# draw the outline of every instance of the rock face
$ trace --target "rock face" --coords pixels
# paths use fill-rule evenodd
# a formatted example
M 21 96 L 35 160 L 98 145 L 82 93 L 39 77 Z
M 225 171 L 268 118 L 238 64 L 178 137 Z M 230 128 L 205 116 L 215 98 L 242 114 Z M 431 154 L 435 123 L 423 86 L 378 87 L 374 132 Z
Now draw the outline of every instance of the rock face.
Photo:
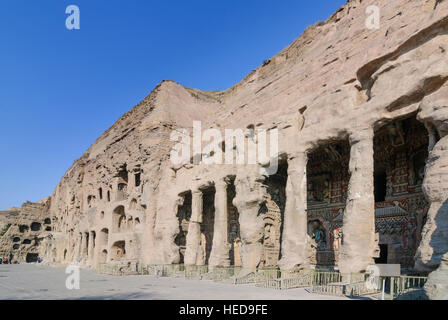
M 422 233 L 422 238 L 420 246 L 417 252 L 417 264 L 418 268 L 426 270 L 434 270 L 439 265 L 443 255 L 448 251 L 448 164 L 447 160 L 448 154 L 448 85 L 446 84 L 436 92 L 424 98 L 420 106 L 418 117 L 424 123 L 430 135 L 430 151 L 427 163 L 423 189 L 427 198 L 431 204 L 428 213 L 428 217 Z
M 135 261 L 147 264 L 242 265 L 244 273 L 262 267 L 279 267 L 283 269 L 300 269 L 313 265 L 337 268 L 344 274 L 363 271 L 376 259 L 424 271 L 436 270 L 448 249 L 447 184 L 447 155 L 448 2 L 431 0 L 351 0 L 328 19 L 312 26 L 289 46 L 251 73 L 239 83 L 225 91 L 207 92 L 186 88 L 172 81 L 164 81 L 146 98 L 108 129 L 67 172 L 51 197 L 49 212 L 52 220 L 51 249 L 44 252 L 43 260 L 64 263 L 79 263 L 91 266 L 120 261 Z M 188 138 L 193 145 L 201 144 L 201 136 L 193 135 L 194 121 L 200 121 L 201 129 L 242 129 L 244 148 L 234 148 L 230 140 L 216 138 L 224 157 L 233 160 L 244 155 L 243 164 L 206 163 L 217 154 L 204 148 L 191 154 L 191 160 L 174 164 L 171 152 L 178 145 L 173 136 Z M 268 155 L 248 162 L 250 146 L 262 144 L 262 137 L 254 135 L 254 130 L 278 130 L 278 172 L 267 171 Z M 366 8 L 374 4 L 380 8 L 380 29 L 366 28 Z M 212 140 L 211 135 L 202 138 L 202 147 Z
M 52 250 L 53 241 L 51 241 L 52 223 L 49 212 L 50 202 L 50 197 L 38 203 L 32 203 L 30 202 L 24 203 L 20 209 L 12 209 L 4 213 L 5 224 L 0 226 L 0 258 L 7 258 L 9 262 L 13 263 L 36 262 L 39 256 L 45 256 L 48 252 Z
M 429 299 L 434 300 L 448 300 L 448 253 L 442 257 L 442 261 L 438 269 L 430 274 L 424 288 L 425 292 Z
M 9 228 L 13 222 L 20 211 L 20 209 L 16 208 L 12 208 L 6 211 L 0 211 L 0 235 L 3 235 Z

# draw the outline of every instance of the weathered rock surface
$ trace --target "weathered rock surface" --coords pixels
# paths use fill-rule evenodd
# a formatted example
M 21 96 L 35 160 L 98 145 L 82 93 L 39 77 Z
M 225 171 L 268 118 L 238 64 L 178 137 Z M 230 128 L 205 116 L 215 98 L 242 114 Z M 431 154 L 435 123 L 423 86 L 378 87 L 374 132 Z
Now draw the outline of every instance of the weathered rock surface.
M 426 196 L 431 204 L 429 209 L 427 221 L 422 232 L 422 238 L 420 246 L 417 252 L 417 267 L 421 269 L 430 271 L 435 269 L 440 264 L 442 257 L 448 250 L 448 151 L 448 121 L 448 86 L 446 83 L 440 90 L 424 98 L 420 106 L 419 119 L 424 122 L 430 134 L 430 151 L 426 167 L 423 189 Z
M 426 294 L 429 299 L 434 300 L 448 300 L 448 253 L 442 257 L 442 261 L 438 269 L 430 274 L 424 288 Z
M 184 257 L 187 264 L 202 264 L 204 246 L 200 205 L 194 196 L 185 255 L 180 252 L 178 209 L 186 198 L 182 195 L 209 187 L 227 177 L 232 177 L 237 191 L 233 203 L 239 214 L 242 265 L 246 271 L 258 267 L 265 257 L 262 249 L 266 236 L 258 210 L 266 203 L 266 173 L 259 170 L 264 164 L 243 166 L 235 165 L 171 164 L 170 151 L 175 142 L 169 140 L 172 132 L 187 129 L 192 132 L 193 121 L 201 121 L 203 128 L 279 129 L 279 155 L 289 164 L 280 266 L 285 269 L 308 267 L 310 241 L 306 232 L 306 155 L 325 141 L 346 140 L 350 142 L 350 183 L 348 187 L 347 210 L 344 216 L 344 238 L 339 258 L 340 270 L 344 273 L 364 271 L 373 260 L 378 250 L 374 227 L 372 140 L 375 130 L 395 119 L 418 115 L 430 133 L 430 151 L 423 188 L 430 207 L 416 258 L 416 269 L 433 270 L 439 266 L 443 254 L 448 251 L 448 226 L 447 151 L 448 2 L 432 0 L 352 0 L 342 7 L 329 19 L 311 26 L 289 46 L 251 73 L 239 83 L 225 91 L 207 92 L 186 88 L 172 81 L 164 81 L 146 98 L 108 129 L 65 174 L 51 198 L 49 213 L 52 218 L 52 249 L 44 256 L 44 260 L 66 263 L 77 262 L 92 266 L 125 258 L 146 263 L 178 263 Z M 223 254 L 228 246 L 228 239 L 221 235 L 213 240 L 212 260 L 214 264 L 226 264 Z M 381 11 L 380 30 L 369 30 L 365 25 L 366 7 L 377 4 Z M 224 209 L 224 202 L 219 194 L 214 205 Z
M 30 202 L 24 203 L 20 209 L 13 209 L 6 212 L 2 215 L 5 222 L 2 226 L 0 223 L 0 258 L 7 258 L 10 263 L 36 262 L 38 256 L 44 256 L 52 250 L 53 241 L 49 242 L 52 238 L 51 232 L 52 230 L 52 223 L 49 212 L 50 202 L 50 197 L 38 203 L 32 203 Z

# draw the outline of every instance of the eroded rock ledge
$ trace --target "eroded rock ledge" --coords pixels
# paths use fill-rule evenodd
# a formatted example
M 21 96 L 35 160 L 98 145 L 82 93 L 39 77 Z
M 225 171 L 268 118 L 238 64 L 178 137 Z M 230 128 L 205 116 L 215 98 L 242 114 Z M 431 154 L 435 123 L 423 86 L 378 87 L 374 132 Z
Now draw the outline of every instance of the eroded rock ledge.
M 66 173 L 45 207 L 36 209 L 52 221 L 52 229 L 40 250 L 42 260 L 53 263 L 80 263 L 94 267 L 102 263 L 122 260 L 166 264 L 181 263 L 217 266 L 242 265 L 245 273 L 257 267 L 305 268 L 316 265 L 338 268 L 343 273 L 362 271 L 376 259 L 423 271 L 436 270 L 448 248 L 447 170 L 448 90 L 448 2 L 399 0 L 351 0 L 327 20 L 307 28 L 303 35 L 236 85 L 224 91 L 208 92 L 186 88 L 172 81 L 163 81 L 154 91 L 107 130 Z M 259 172 L 261 165 L 172 165 L 168 157 L 174 144 L 169 138 L 172 130 L 191 129 L 194 121 L 201 121 L 203 128 L 278 128 L 280 163 L 278 174 L 270 176 Z M 379 30 L 367 30 L 365 9 L 370 5 L 378 5 L 381 10 L 381 26 Z M 9 231 L 2 236 L 2 250 L 13 255 L 18 262 L 24 260 L 11 245 Z

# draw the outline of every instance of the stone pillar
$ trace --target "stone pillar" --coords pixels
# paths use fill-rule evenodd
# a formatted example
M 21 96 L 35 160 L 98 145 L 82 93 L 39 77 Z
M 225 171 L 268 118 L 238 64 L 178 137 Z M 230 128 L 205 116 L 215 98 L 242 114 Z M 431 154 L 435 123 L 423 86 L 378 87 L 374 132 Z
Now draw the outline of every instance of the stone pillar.
M 440 265 L 443 255 L 448 252 L 448 151 L 448 136 L 446 136 L 436 143 L 434 148 L 430 151 L 426 165 L 423 186 L 423 191 L 430 205 L 427 215 L 427 221 L 423 228 L 421 241 L 415 256 L 416 259 L 415 268 L 421 271 L 433 271 Z
M 74 259 L 76 264 L 81 257 L 82 243 L 82 235 L 80 232 L 76 237 L 75 250 Z
M 442 256 L 440 265 L 439 265 L 438 269 L 430 274 L 426 283 L 425 282 L 424 290 L 427 297 L 431 300 L 448 300 L 448 252 Z
M 239 215 L 240 232 L 242 244 L 241 251 L 242 265 L 243 269 L 240 275 L 244 275 L 253 271 L 259 266 L 263 252 L 264 222 L 262 217 L 259 213 L 261 206 L 266 200 L 266 188 L 259 179 L 258 170 L 252 172 L 248 169 L 239 169 L 235 183 L 236 195 L 233 201 L 234 206 L 238 209 Z
M 72 241 L 73 241 L 71 232 L 68 233 L 67 245 L 67 251 L 66 258 L 65 256 L 64 262 L 68 262 L 71 261 L 72 253 L 73 255 L 72 245 Z
M 89 263 L 92 263 L 94 260 L 94 250 L 95 246 L 94 239 L 94 231 L 91 231 L 89 234 L 88 250 L 87 255 L 88 255 L 88 259 Z
M 102 232 L 100 231 L 101 232 L 93 231 L 96 233 L 96 237 L 93 250 L 92 266 L 96 268 L 97 268 L 99 263 L 99 258 L 102 250 L 101 246 L 102 242 L 101 236 L 102 238 Z
M 85 232 L 84 231 L 81 235 L 81 245 L 80 256 L 81 260 L 84 260 L 86 258 L 87 254 L 87 237 Z
M 227 182 L 224 180 L 219 180 L 215 182 L 215 206 L 214 229 L 212 250 L 210 255 L 209 264 L 210 267 L 221 266 L 230 266 L 230 259 L 229 255 L 230 251 L 230 246 L 228 242 L 228 216 L 227 193 Z
M 342 274 L 357 273 L 365 270 L 372 263 L 376 248 L 375 237 L 374 178 L 373 138 L 374 134 L 373 129 L 368 129 L 356 131 L 350 138 L 350 142 L 351 148 L 349 169 L 351 174 L 349 183 L 347 200 L 343 220 L 343 242 L 339 256 L 339 269 Z
M 203 215 L 203 193 L 199 190 L 192 190 L 192 214 L 190 219 L 186 242 L 186 250 L 185 254 L 184 261 L 186 265 L 192 265 L 201 264 L 200 258 L 201 248 L 201 229 L 200 231 Z
M 439 267 L 438 271 L 435 276 L 428 278 L 429 285 L 436 283 L 442 277 L 448 279 L 448 205 L 448 169 L 447 165 L 448 161 L 448 81 L 439 90 L 431 94 L 425 96 L 420 105 L 417 119 L 425 124 L 429 134 L 429 154 L 426 162 L 425 173 L 423 184 L 423 192 L 430 206 L 427 213 L 427 219 L 422 231 L 420 243 L 415 256 L 415 269 L 422 271 L 432 271 Z M 434 291 L 430 292 L 427 291 L 429 298 L 435 297 Z M 448 297 L 448 286 L 445 286 L 444 292 Z M 443 289 L 440 286 L 438 290 Z
M 307 155 L 303 152 L 289 159 L 288 164 L 288 174 L 286 190 L 286 199 L 283 228 L 282 241 L 282 257 L 278 264 L 282 270 L 304 269 L 310 265 L 308 260 L 310 245 L 308 241 L 307 226 L 307 178 L 306 174 L 307 160 Z

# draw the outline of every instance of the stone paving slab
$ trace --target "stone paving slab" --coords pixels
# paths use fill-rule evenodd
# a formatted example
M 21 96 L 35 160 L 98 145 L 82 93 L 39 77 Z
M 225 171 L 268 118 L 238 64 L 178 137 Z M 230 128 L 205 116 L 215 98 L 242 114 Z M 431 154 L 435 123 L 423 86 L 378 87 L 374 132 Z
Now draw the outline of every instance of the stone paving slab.
M 151 276 L 131 276 L 119 277 L 103 275 L 89 269 L 80 269 L 80 290 L 68 290 L 65 285 L 67 275 L 64 268 L 32 264 L 24 264 L 22 265 L 0 265 L 0 300 L 30 299 L 42 299 L 46 300 L 75 299 L 103 300 L 116 299 L 141 300 L 348 300 L 344 297 L 322 296 L 309 293 L 304 289 L 294 289 L 282 291 L 255 287 L 253 284 L 236 286 L 231 284 L 176 278 L 159 278 Z

